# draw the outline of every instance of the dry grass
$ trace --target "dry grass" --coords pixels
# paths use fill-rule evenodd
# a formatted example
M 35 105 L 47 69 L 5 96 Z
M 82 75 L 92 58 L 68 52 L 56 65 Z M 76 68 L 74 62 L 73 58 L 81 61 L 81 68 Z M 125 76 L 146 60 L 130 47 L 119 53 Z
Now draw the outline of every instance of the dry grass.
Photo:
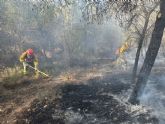
M 8 89 L 8 88 L 11 89 L 12 89 L 19 85 L 21 81 L 19 81 L 22 77 L 22 72 L 20 68 L 21 67 L 16 66 L 18 67 L 10 68 L 6 68 L 2 71 L 0 73 L 1 85 Z
M 0 72 L 0 77 L 1 79 L 14 76 L 14 75 L 22 73 L 21 72 L 21 68 L 18 66 L 17 66 L 13 68 L 9 68 L 7 67 L 1 71 Z

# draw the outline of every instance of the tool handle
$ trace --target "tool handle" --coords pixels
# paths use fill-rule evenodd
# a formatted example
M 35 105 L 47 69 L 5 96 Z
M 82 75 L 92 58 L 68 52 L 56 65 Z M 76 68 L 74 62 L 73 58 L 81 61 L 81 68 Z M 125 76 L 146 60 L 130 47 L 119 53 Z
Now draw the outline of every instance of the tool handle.
M 27 63 L 26 63 L 29 67 L 37 71 L 45 76 L 49 77 L 49 75 L 37 69 L 36 69 Z

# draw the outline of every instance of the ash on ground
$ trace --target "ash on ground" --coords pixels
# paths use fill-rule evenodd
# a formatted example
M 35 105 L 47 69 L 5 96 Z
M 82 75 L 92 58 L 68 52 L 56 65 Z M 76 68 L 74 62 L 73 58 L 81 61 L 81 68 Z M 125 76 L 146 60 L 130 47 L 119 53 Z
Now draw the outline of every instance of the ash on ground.
M 85 82 L 62 84 L 53 88 L 51 95 L 56 97 L 52 98 L 45 97 L 45 98 L 41 100 L 34 100 L 30 107 L 23 111 L 22 114 L 17 117 L 17 123 L 34 124 L 133 124 L 131 123 L 138 124 L 159 124 L 158 119 L 152 115 L 152 111 L 142 106 L 134 106 L 124 101 L 124 97 L 122 100 L 119 96 L 125 96 L 129 91 L 131 86 L 130 83 L 130 78 L 129 80 L 130 75 L 126 74 L 117 75 L 105 76 L 101 78 L 97 78 L 91 79 L 84 83 Z

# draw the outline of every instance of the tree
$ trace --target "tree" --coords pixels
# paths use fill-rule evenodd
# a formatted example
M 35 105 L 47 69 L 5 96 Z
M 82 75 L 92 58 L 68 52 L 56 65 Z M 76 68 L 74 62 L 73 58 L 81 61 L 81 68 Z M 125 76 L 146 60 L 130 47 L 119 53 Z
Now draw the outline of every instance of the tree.
M 142 46 L 143 43 L 146 35 L 149 22 L 150 17 L 152 13 L 158 5 L 157 3 L 152 9 L 148 12 L 144 6 L 145 14 L 145 21 L 143 29 L 141 33 L 139 32 L 141 31 L 138 31 L 140 36 L 138 44 L 138 48 L 137 49 L 135 61 L 133 69 L 132 80 L 133 85 L 135 83 L 137 71 L 139 58 L 140 57 L 140 53 Z
M 134 88 L 130 98 L 129 101 L 133 104 L 139 104 L 139 97 L 142 93 L 143 92 L 147 82 L 149 76 L 152 68 L 154 64 L 155 60 L 159 50 L 163 34 L 165 26 L 165 1 L 163 0 L 161 0 L 160 3 L 160 10 L 157 16 L 154 29 L 152 33 L 152 35 L 148 49 L 146 53 L 146 56 L 144 62 L 137 79 L 136 84 Z

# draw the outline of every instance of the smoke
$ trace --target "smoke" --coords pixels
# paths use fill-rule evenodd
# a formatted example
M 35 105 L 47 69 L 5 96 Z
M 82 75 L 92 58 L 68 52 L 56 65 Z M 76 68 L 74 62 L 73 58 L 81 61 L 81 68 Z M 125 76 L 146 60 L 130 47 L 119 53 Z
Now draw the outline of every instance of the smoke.
M 148 82 L 144 92 L 140 98 L 140 100 L 142 104 L 147 106 L 151 108 L 154 112 L 152 113 L 155 115 L 159 118 L 160 124 L 164 124 L 165 122 L 165 89 L 164 91 L 165 87 L 165 78 L 164 76 L 160 76 L 156 75 L 158 76 L 154 75 L 156 76 L 151 76 L 150 80 Z
M 14 45 L 18 56 L 24 51 L 29 48 L 33 48 L 36 53 L 43 68 L 48 68 L 44 66 L 50 65 L 54 66 L 54 63 L 60 63 L 60 66 L 67 67 L 71 65 L 85 65 L 89 64 L 93 60 L 97 61 L 97 58 L 108 58 L 113 59 L 115 56 L 115 51 L 122 43 L 125 39 L 122 28 L 119 25 L 118 21 L 112 17 L 112 18 L 107 21 L 103 19 L 101 25 L 96 22 L 92 23 L 88 23 L 83 17 L 82 7 L 84 3 L 78 2 L 72 2 L 74 3 L 67 6 L 61 6 L 57 1 L 53 1 L 58 4 L 50 4 L 46 5 L 47 3 L 40 1 L 36 2 L 32 1 L 17 1 L 3 1 L 1 5 L 2 9 L 1 13 L 2 17 L 2 31 L 8 34 L 11 38 L 17 40 L 11 40 Z M 3 46 L 2 49 L 6 47 Z

